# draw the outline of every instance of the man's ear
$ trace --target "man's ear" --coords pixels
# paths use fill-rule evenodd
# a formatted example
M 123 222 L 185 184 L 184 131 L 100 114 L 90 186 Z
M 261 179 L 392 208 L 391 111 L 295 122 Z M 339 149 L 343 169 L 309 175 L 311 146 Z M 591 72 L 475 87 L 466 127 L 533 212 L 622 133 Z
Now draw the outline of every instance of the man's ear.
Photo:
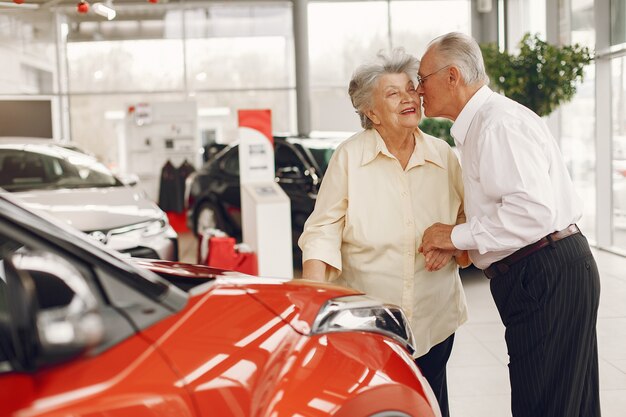
M 450 66 L 448 70 L 448 83 L 450 86 L 455 87 L 460 83 L 461 79 L 461 75 L 459 69 L 455 66 Z

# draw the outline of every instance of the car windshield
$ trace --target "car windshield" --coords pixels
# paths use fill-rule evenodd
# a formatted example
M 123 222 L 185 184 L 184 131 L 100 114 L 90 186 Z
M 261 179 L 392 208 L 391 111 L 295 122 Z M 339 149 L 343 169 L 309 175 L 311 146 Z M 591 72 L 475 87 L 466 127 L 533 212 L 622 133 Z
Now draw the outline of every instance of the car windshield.
M 43 146 L 25 145 L 20 147 L 10 146 L 0 146 L 0 186 L 8 191 L 23 191 L 43 189 L 61 189 L 122 186 L 121 182 L 114 177 L 106 167 L 91 157 L 80 153 L 53 146 Z

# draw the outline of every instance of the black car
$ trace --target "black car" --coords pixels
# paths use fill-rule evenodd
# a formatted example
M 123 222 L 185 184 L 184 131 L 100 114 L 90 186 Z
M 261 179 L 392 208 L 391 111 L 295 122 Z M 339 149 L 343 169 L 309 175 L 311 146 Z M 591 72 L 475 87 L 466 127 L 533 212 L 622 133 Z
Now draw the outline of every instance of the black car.
M 238 144 L 234 144 L 225 148 L 209 161 L 190 179 L 187 202 L 188 206 L 187 221 L 189 228 L 197 234 L 208 228 L 217 228 L 240 240 L 241 236 L 241 215 Z M 294 261 L 298 257 L 297 240 L 302 232 L 304 224 L 314 207 L 319 186 L 331 156 L 337 146 L 344 138 L 310 138 L 280 137 L 274 136 L 276 181 L 283 189 L 291 201 L 292 240 L 294 247 Z

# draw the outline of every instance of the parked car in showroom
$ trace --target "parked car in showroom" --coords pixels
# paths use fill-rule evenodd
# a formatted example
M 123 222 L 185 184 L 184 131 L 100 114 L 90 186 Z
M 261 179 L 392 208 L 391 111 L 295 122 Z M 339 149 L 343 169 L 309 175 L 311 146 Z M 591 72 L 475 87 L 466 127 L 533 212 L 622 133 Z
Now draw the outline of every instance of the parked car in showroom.
M 178 236 L 169 223 L 165 213 L 136 186 L 124 183 L 93 157 L 49 140 L 30 138 L 0 138 L 0 187 L 11 192 L 31 208 L 48 212 L 112 248 L 135 257 L 156 258 L 170 260 L 178 260 Z
M 36 214 L 6 192 L 0 192 L 0 415 L 38 417 L 79 416 L 207 416 L 332 416 L 427 417 L 440 416 L 435 398 L 410 355 L 414 339 L 404 314 L 398 307 L 381 303 L 351 289 L 303 280 L 294 281 L 252 277 L 210 268 L 164 261 L 126 258 L 44 213 Z
M 187 194 L 187 223 L 189 228 L 198 234 L 207 229 L 217 228 L 236 238 L 241 240 L 241 212 L 238 144 L 234 143 L 221 151 L 188 179 Z M 319 187 L 331 156 L 337 146 L 348 136 L 339 134 L 335 137 L 311 138 L 283 137 L 274 136 L 276 181 L 283 189 L 291 201 L 292 240 L 295 254 L 299 254 L 297 241 L 303 230 L 304 223 L 313 210 Z

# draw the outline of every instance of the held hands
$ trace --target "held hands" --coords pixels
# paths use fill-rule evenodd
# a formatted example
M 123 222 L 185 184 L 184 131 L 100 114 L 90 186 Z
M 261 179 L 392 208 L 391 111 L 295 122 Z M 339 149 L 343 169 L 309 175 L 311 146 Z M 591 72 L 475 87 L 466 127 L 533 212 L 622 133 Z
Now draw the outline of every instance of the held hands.
M 454 246 L 451 239 L 451 233 L 454 226 L 440 223 L 435 223 L 425 230 L 419 250 L 420 253 L 424 254 L 426 263 L 426 268 L 429 272 L 438 270 L 448 263 L 452 257 L 461 253 Z
M 431 272 L 436 271 L 440 269 L 444 266 L 455 256 L 457 251 L 450 251 L 434 249 L 424 254 L 425 260 L 425 264 L 426 270 Z

